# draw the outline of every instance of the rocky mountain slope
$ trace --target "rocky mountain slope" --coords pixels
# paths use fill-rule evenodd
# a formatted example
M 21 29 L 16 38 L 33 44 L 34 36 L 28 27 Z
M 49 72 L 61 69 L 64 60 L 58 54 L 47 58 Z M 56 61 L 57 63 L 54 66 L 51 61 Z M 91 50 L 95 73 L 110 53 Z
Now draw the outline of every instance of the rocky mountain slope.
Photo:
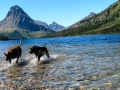
M 41 25 L 49 29 L 56 31 L 60 31 L 65 29 L 67 27 L 65 27 L 61 25 L 56 23 L 57 22 L 52 22 L 52 23 L 48 25 L 47 23 L 41 21 L 35 20 L 34 19 L 35 23 L 38 23 L 36 24 Z
M 81 20 L 85 20 L 90 18 L 96 15 L 96 13 L 92 12 L 87 16 L 85 17 Z
M 34 20 L 35 23 L 39 25 L 43 26 L 47 28 L 49 28 L 48 24 L 44 22 L 38 20 Z
M 63 26 L 58 24 L 55 22 L 51 23 L 53 24 L 49 24 L 49 28 L 55 31 L 60 31 L 65 29 L 66 27 Z
M 1 22 L 0 20 L 0 35 L 4 35 L 9 37 L 11 39 L 26 38 L 38 38 L 42 36 L 38 36 L 42 33 L 44 33 L 44 34 L 41 35 L 43 36 L 44 36 L 44 35 L 46 31 L 46 33 L 50 33 L 54 32 L 54 31 L 41 25 L 36 24 L 32 18 L 28 16 L 28 14 L 27 13 L 23 11 L 23 9 L 16 5 L 12 7 L 11 7 L 9 12 L 7 14 L 5 18 L 5 20 L 4 18 Z M 40 32 L 36 34 L 39 34 L 37 35 L 32 35 L 33 32 Z M 12 36 L 13 34 L 14 36 L 14 37 Z
M 48 29 L 41 25 L 41 26 L 36 24 L 33 19 L 28 16 L 27 13 L 26 13 L 22 10 L 23 9 L 16 5 L 12 7 L 11 6 L 10 10 L 6 16 L 6 18 L 5 19 L 1 21 L 0 26 L 0 30 L 7 30 L 20 29 L 32 31 L 41 31 L 39 30 L 44 31 L 48 31 Z

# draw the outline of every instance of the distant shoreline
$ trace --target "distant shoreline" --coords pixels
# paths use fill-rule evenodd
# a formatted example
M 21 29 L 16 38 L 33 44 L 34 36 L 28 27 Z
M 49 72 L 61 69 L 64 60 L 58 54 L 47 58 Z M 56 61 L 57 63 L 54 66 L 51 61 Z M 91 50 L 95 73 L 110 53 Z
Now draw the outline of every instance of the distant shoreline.
M 0 40 L 9 40 L 9 38 L 5 36 L 0 36 Z

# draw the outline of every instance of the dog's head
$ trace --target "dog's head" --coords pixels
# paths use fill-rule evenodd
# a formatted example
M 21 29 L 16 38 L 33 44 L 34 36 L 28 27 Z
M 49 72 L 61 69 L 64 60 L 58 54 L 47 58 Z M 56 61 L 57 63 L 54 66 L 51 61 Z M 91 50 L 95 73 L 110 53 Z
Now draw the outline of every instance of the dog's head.
M 10 57 L 9 53 L 4 53 L 5 57 L 5 59 L 7 62 L 10 58 Z
M 38 47 L 36 46 L 32 46 L 34 47 L 30 48 L 30 52 L 28 53 L 33 54 L 35 51 L 36 53 L 36 51 Z
M 34 50 L 33 48 L 30 48 L 30 52 L 28 53 L 33 54 Z

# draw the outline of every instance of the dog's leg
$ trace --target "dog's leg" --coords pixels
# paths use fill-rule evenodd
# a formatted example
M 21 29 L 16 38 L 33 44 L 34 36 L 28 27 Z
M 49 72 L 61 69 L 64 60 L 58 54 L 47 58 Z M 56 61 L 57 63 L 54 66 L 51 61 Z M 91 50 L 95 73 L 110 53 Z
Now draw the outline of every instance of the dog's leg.
M 39 55 L 35 54 L 36 58 L 38 58 L 38 56 Z
M 17 57 L 16 63 L 18 63 L 19 57 Z
M 38 56 L 38 63 L 40 60 L 40 56 Z
M 11 59 L 9 59 L 9 63 L 11 63 Z
M 46 55 L 49 59 L 50 58 L 49 53 L 50 52 L 46 51 Z

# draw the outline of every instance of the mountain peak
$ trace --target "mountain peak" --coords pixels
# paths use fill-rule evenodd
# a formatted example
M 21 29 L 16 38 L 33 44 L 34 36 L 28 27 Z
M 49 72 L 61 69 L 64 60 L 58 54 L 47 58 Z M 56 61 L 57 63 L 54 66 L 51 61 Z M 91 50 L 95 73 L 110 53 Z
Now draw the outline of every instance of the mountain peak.
M 52 24 L 49 24 L 49 28 L 55 31 L 60 31 L 66 28 L 66 27 L 63 26 L 58 24 L 54 21 L 53 20 Z
M 96 13 L 92 12 L 88 15 L 92 16 L 90 15 L 96 15 Z
M 10 9 L 19 9 L 17 8 L 21 9 L 23 8 L 21 8 L 17 5 L 12 6 Z
M 23 15 L 27 15 L 28 16 L 23 10 L 22 8 L 17 5 L 11 7 L 9 12 L 8 13 L 6 17 L 13 16 L 15 18 L 17 18 L 17 16 L 21 15 L 19 16 Z
M 12 6 L 8 12 L 5 19 L 0 22 L 0 30 L 11 30 L 18 29 L 19 31 L 19 29 L 23 30 L 36 31 L 47 31 L 48 29 L 43 26 L 39 25 L 36 24 L 33 19 L 29 17 L 27 13 L 23 11 L 23 9 L 17 5 L 13 6 Z
M 83 20 L 93 17 L 93 16 L 97 14 L 93 12 L 90 12 L 90 14 L 82 19 Z
M 53 24 L 57 24 L 54 20 L 52 23 Z

